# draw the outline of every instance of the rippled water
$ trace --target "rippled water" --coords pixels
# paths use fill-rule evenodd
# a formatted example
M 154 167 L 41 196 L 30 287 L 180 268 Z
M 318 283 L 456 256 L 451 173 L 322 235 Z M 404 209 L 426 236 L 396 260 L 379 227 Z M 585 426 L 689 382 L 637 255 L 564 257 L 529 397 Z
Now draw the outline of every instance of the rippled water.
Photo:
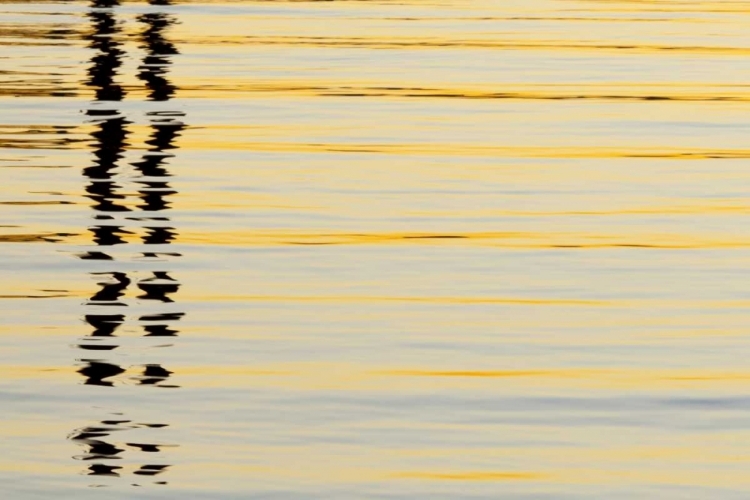
M 528 499 L 748 499 L 750 448 L 750 275 L 749 271 L 750 0 L 651 0 L 91 1 L 0 0 L 0 443 L 0 498 L 6 499 L 489 498 Z

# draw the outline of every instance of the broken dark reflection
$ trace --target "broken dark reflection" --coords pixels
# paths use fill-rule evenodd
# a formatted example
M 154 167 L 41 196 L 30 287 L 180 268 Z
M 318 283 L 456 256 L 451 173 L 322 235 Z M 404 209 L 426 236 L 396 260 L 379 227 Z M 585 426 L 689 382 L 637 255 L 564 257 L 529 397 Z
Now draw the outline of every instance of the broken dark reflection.
M 92 312 L 84 316 L 84 321 L 92 328 L 91 333 L 77 345 L 81 350 L 110 351 L 121 347 L 117 342 L 118 332 L 129 319 L 125 313 Z M 125 297 L 134 280 L 123 272 L 109 272 L 107 273 L 92 273 L 97 277 L 99 288 L 89 299 L 85 305 L 97 307 L 129 307 Z M 141 337 L 175 337 L 180 334 L 174 323 L 184 318 L 184 313 L 167 311 L 143 315 L 132 318 L 130 331 L 136 327 Z M 136 285 L 143 293 L 136 297 L 141 300 L 150 300 L 166 303 L 174 303 L 170 295 L 178 292 L 180 285 L 167 272 L 151 272 L 150 277 L 137 281 Z M 111 387 L 115 384 L 110 378 L 123 374 L 127 370 L 104 360 L 80 360 L 88 364 L 77 371 L 86 378 L 85 384 Z M 158 365 L 145 364 L 143 377 L 134 377 L 144 385 L 154 385 L 160 387 L 176 387 L 162 384 L 173 372 Z M 143 383 L 144 378 L 152 381 Z
M 117 38 L 121 33 L 121 28 L 111 8 L 120 4 L 119 0 L 96 0 L 91 3 L 92 8 L 87 15 L 91 23 L 91 31 L 86 37 L 89 42 L 89 47 L 96 51 L 91 60 L 91 65 L 88 71 L 89 78 L 87 84 L 96 90 L 96 101 L 120 101 L 125 97 L 125 90 L 116 82 L 117 70 L 121 66 L 124 53 Z
M 144 116 L 151 130 L 144 144 L 135 144 L 133 129 L 139 119 L 123 114 L 119 103 L 135 94 L 118 82 L 124 58 L 128 57 L 122 42 L 127 27 L 117 14 L 118 0 L 92 0 L 88 16 L 91 31 L 86 35 L 92 54 L 85 84 L 93 90 L 95 99 L 83 115 L 94 128 L 90 135 L 93 162 L 81 171 L 86 179 L 85 195 L 91 202 L 93 224 L 89 228 L 93 248 L 78 255 L 79 259 L 102 262 L 90 273 L 98 287 L 84 304 L 87 309 L 83 319 L 91 332 L 75 346 L 94 355 L 79 359 L 77 373 L 83 377 L 83 385 L 117 389 L 124 385 L 157 388 L 178 388 L 171 380 L 175 372 L 159 363 L 138 361 L 138 352 L 129 350 L 133 340 L 180 336 L 176 325 L 184 316 L 184 312 L 174 311 L 173 306 L 180 284 L 170 271 L 153 267 L 181 255 L 176 252 L 159 251 L 158 247 L 172 244 L 180 236 L 168 213 L 172 208 L 169 198 L 179 193 L 170 184 L 170 164 L 178 147 L 177 141 L 185 127 L 183 112 L 167 109 L 150 109 Z M 85 473 L 92 476 L 120 477 L 126 473 L 147 477 L 159 475 L 171 466 L 149 460 L 131 469 L 106 463 L 138 453 L 159 454 L 166 445 L 132 439 L 126 442 L 113 442 L 110 437 L 113 433 L 136 428 L 162 428 L 168 424 L 135 424 L 119 419 L 102 421 L 100 425 L 78 429 L 69 439 L 85 447 L 85 453 L 74 458 L 92 462 Z M 137 16 L 139 45 L 145 52 L 136 76 L 146 86 L 148 101 L 165 103 L 174 97 L 177 87 L 169 81 L 169 69 L 177 49 L 165 36 L 166 30 L 177 22 L 171 14 L 158 11 Z M 149 245 L 149 251 L 127 252 L 131 245 Z M 135 150 L 144 151 L 139 159 L 125 163 Z M 151 5 L 169 6 L 169 1 L 150 1 Z M 131 306 L 139 306 L 138 314 L 127 313 Z M 148 350 L 170 346 L 145 344 Z M 124 261 L 131 262 L 127 267 L 116 264 Z M 132 262 L 144 262 L 134 269 Z M 115 358 L 121 351 L 127 358 Z M 138 350 L 145 345 L 138 340 Z M 170 310 L 161 309 L 169 304 Z
M 125 244 L 137 234 L 141 233 L 141 243 L 147 245 L 163 245 L 172 243 L 178 236 L 176 228 L 167 224 L 150 224 L 143 226 L 137 223 L 145 221 L 168 223 L 170 218 L 154 214 L 172 209 L 169 197 L 178 193 L 167 180 L 172 176 L 167 165 L 178 147 L 175 142 L 185 128 L 183 112 L 169 109 L 153 110 L 146 113 L 152 132 L 145 142 L 146 151 L 139 160 L 129 163 L 140 175 L 135 179 L 122 178 L 120 163 L 133 145 L 129 141 L 131 121 L 112 105 L 126 97 L 126 92 L 116 80 L 125 54 L 121 46 L 122 26 L 114 14 L 119 1 L 93 1 L 89 15 L 91 30 L 87 37 L 90 42 L 89 47 L 95 50 L 88 72 L 90 78 L 84 83 L 95 91 L 95 103 L 84 112 L 96 128 L 91 134 L 94 163 L 82 171 L 89 181 L 86 187 L 87 196 L 92 202 L 98 223 L 89 227 L 96 245 L 106 247 Z M 165 30 L 177 22 L 173 16 L 164 12 L 152 12 L 138 16 L 137 21 L 143 28 L 139 36 L 140 45 L 146 52 L 137 76 L 147 88 L 149 101 L 168 101 L 174 96 L 176 88 L 168 79 L 168 72 L 172 62 L 171 57 L 180 52 L 165 36 Z M 106 251 L 82 253 L 79 257 L 86 260 L 108 260 L 112 258 Z M 170 2 L 152 2 L 152 5 L 169 6 Z M 126 192 L 128 187 L 136 189 L 136 194 Z M 135 215 L 138 210 L 144 215 Z
M 159 364 L 149 364 L 127 368 L 101 359 L 81 359 L 82 366 L 76 371 L 85 378 L 84 385 L 104 387 L 115 387 L 116 382 L 123 384 L 131 381 L 139 385 L 153 386 L 160 388 L 179 388 L 177 384 L 167 383 L 174 372 L 165 368 Z M 130 372 L 141 372 L 131 375 L 124 381 L 120 376 Z M 83 349 L 94 350 L 88 345 L 84 345 Z M 98 349 L 103 351 L 108 349 Z
M 103 305 L 107 306 L 116 305 L 126 305 L 119 300 L 124 294 L 131 281 L 125 273 L 119 272 L 114 272 L 110 273 L 93 273 L 96 275 L 108 275 L 112 279 L 108 281 L 98 282 L 102 288 L 89 299 L 89 305 Z
M 88 324 L 94 328 L 94 329 L 90 336 L 97 337 L 111 337 L 119 327 L 125 320 L 125 316 L 121 314 L 104 315 L 86 315 L 85 319 Z
M 87 313 L 83 319 L 92 329 L 91 333 L 77 345 L 80 349 L 92 351 L 112 351 L 121 347 L 117 342 L 118 332 L 129 319 L 125 313 Z M 100 289 L 93 294 L 87 302 L 87 306 L 128 306 L 124 299 L 133 281 L 125 272 L 112 272 L 110 273 L 92 273 L 98 277 Z M 184 312 L 157 312 L 135 318 L 130 322 L 139 329 L 141 337 L 175 337 L 180 334 L 174 323 L 184 318 Z M 150 277 L 137 281 L 136 286 L 144 293 L 136 297 L 142 300 L 152 300 L 164 303 L 175 302 L 168 296 L 177 292 L 180 286 L 167 272 L 152 272 Z M 86 378 L 83 384 L 107 387 L 113 387 L 119 376 L 129 370 L 106 360 L 81 359 L 86 364 L 77 372 Z M 158 364 L 147 364 L 135 368 L 143 371 L 142 375 L 129 377 L 140 385 L 150 385 L 163 388 L 174 388 L 179 386 L 164 383 L 174 373 Z
M 161 387 L 166 387 L 173 388 L 178 386 L 164 384 L 173 372 L 164 368 L 158 364 L 150 364 L 143 366 L 144 370 L 139 380 L 139 385 L 157 385 Z
M 177 293 L 180 287 L 179 283 L 165 272 L 154 272 L 152 277 L 141 281 L 137 284 L 138 288 L 145 293 L 137 297 L 143 300 L 154 300 L 167 303 L 175 301 L 169 295 Z
M 129 467 L 125 465 L 115 465 L 106 462 L 115 461 L 139 461 L 146 458 L 139 455 L 146 453 L 150 455 L 161 453 L 166 449 L 177 445 L 156 443 L 128 442 L 113 441 L 114 435 L 133 430 L 143 430 L 148 431 L 165 428 L 168 424 L 148 424 L 119 420 L 104 420 L 93 426 L 85 427 L 75 430 L 67 438 L 83 448 L 83 452 L 73 458 L 83 461 L 93 461 L 84 473 L 90 476 L 99 476 L 120 477 L 130 469 L 133 475 L 146 476 L 154 476 L 166 471 L 172 465 L 160 463 L 153 463 L 153 456 L 146 463 Z M 165 481 L 153 484 L 166 484 Z
M 138 21 L 144 24 L 145 28 L 141 34 L 141 46 L 147 53 L 139 69 L 138 78 L 145 82 L 150 91 L 149 96 L 150 100 L 161 101 L 168 100 L 174 95 L 176 88 L 167 78 L 168 69 L 171 62 L 171 56 L 179 54 L 177 48 L 164 35 L 166 29 L 177 22 L 174 17 L 162 12 L 145 13 L 138 17 Z M 151 5 L 168 5 L 170 2 L 161 2 L 151 1 Z
M 87 360 L 85 358 L 82 362 L 87 363 L 77 371 L 85 378 L 84 385 L 92 385 L 106 387 L 112 387 L 115 383 L 108 379 L 124 373 L 125 369 L 118 365 L 98 360 Z

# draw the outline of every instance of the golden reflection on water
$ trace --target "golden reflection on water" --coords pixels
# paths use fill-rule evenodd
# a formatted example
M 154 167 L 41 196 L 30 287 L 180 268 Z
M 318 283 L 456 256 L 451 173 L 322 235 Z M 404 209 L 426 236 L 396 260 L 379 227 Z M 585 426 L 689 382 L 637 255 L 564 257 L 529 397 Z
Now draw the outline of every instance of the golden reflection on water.
M 0 402 L 6 421 L 0 434 L 10 453 L 0 461 L 0 498 L 133 498 L 133 494 L 192 499 L 275 498 L 746 498 L 748 449 L 748 260 L 748 71 L 750 1 L 447 0 L 438 4 L 413 1 L 98 0 L 56 1 L 0 0 L 0 267 Z

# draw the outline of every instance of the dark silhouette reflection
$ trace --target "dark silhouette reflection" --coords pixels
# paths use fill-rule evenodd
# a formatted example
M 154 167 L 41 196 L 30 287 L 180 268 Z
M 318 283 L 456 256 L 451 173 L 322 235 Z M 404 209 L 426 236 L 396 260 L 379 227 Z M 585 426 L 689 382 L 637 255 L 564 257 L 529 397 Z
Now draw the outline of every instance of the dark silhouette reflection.
M 91 22 L 92 31 L 87 37 L 90 43 L 89 47 L 96 51 L 88 71 L 89 78 L 88 85 L 96 89 L 96 101 L 121 101 L 125 95 L 123 88 L 115 81 L 117 70 L 121 65 L 124 52 L 116 37 L 120 32 L 118 23 L 111 9 L 120 4 L 119 0 L 93 0 L 91 4 L 92 8 L 87 14 Z
M 117 344 L 102 343 L 103 338 L 113 337 L 115 332 L 122 324 L 125 320 L 125 316 L 116 314 L 89 314 L 84 317 L 86 322 L 94 328 L 87 342 L 78 345 L 79 348 L 87 350 L 113 350 L 119 347 Z
M 84 385 L 92 385 L 110 387 L 114 385 L 112 381 L 106 380 L 126 372 L 121 366 L 97 360 L 81 360 L 86 363 L 86 364 L 77 371 L 86 378 Z
M 79 258 L 86 260 L 113 260 L 112 257 L 102 252 L 96 251 L 88 251 L 79 255 Z
M 137 286 L 145 293 L 137 298 L 144 300 L 154 300 L 167 303 L 175 301 L 168 296 L 176 293 L 180 287 L 179 283 L 165 272 L 154 272 L 152 278 L 145 279 L 139 282 Z
M 106 339 L 112 339 L 116 337 L 116 333 L 127 320 L 126 315 L 108 312 L 85 314 L 84 321 L 93 329 L 84 343 L 78 345 L 83 349 L 94 350 L 112 350 L 118 348 L 117 344 L 101 342 Z M 107 307 L 114 306 L 125 307 L 129 306 L 124 299 L 132 282 L 131 278 L 124 272 L 108 272 L 104 273 L 91 273 L 99 278 L 98 284 L 101 288 L 93 294 L 86 303 L 88 306 Z M 136 284 L 137 288 L 142 292 L 136 299 L 171 303 L 175 301 L 169 296 L 179 292 L 180 284 L 166 272 L 155 271 L 151 273 L 151 277 L 139 280 Z M 145 337 L 172 336 L 177 336 L 179 332 L 175 327 L 174 323 L 181 320 L 184 316 L 184 312 L 159 312 L 140 316 L 136 321 L 142 327 Z
M 109 222 L 96 224 L 89 228 L 93 235 L 94 243 L 100 246 L 113 246 L 127 243 L 126 237 L 135 233 L 123 224 L 117 223 L 114 215 L 139 209 L 143 215 L 125 218 L 134 221 L 169 221 L 168 217 L 153 215 L 170 208 L 168 197 L 177 193 L 166 179 L 172 176 L 167 169 L 167 161 L 174 156 L 170 151 L 176 149 L 175 141 L 185 127 L 182 112 L 171 110 L 158 110 L 147 113 L 152 131 L 146 142 L 147 151 L 140 160 L 132 163 L 141 176 L 135 183 L 139 185 L 138 194 L 140 202 L 134 207 L 128 203 L 128 195 L 120 193 L 123 187 L 116 179 L 119 162 L 130 145 L 128 141 L 130 122 L 117 110 L 96 106 L 85 112 L 97 128 L 91 133 L 95 163 L 84 169 L 84 174 L 90 181 L 86 188 L 87 195 L 94 203 L 92 207 L 97 213 L 96 220 Z M 89 13 L 92 30 L 87 36 L 89 47 L 96 51 L 89 66 L 87 85 L 94 89 L 98 104 L 123 100 L 125 90 L 115 81 L 125 54 L 118 39 L 121 34 L 121 29 L 112 8 L 120 4 L 117 0 L 95 0 Z M 160 11 L 141 15 L 137 19 L 144 27 L 140 35 L 141 46 L 146 52 L 137 76 L 146 86 L 151 101 L 167 101 L 174 96 L 176 88 L 167 78 L 172 56 L 179 53 L 175 46 L 165 37 L 165 30 L 177 22 L 172 15 Z M 172 243 L 178 235 L 175 228 L 168 225 L 151 225 L 143 227 L 142 243 L 150 245 L 162 245 Z M 89 251 L 79 256 L 88 260 L 110 260 L 111 256 L 102 251 Z M 151 1 L 151 5 L 170 5 L 169 1 Z
M 94 328 L 94 329 L 90 336 L 97 337 L 111 337 L 125 320 L 125 315 L 85 315 L 85 321 Z
M 179 386 L 164 383 L 174 373 L 157 364 L 144 365 L 143 375 L 139 377 L 139 385 L 151 385 L 166 388 L 175 388 Z
M 114 225 L 98 225 L 89 228 L 93 235 L 94 240 L 97 245 L 106 246 L 111 246 L 125 244 L 126 242 L 122 237 L 122 235 L 133 234 L 132 232 L 125 230 L 120 226 Z
M 127 370 L 121 366 L 101 360 L 84 359 L 80 361 L 85 364 L 77 371 L 85 378 L 84 385 L 91 385 L 103 387 L 114 387 L 116 381 L 112 379 L 126 373 Z M 159 364 L 147 364 L 140 367 L 132 368 L 142 370 L 142 374 L 129 377 L 133 380 L 137 381 L 137 384 L 143 386 L 152 386 L 162 388 L 178 388 L 178 385 L 166 383 L 173 373 Z M 87 345 L 86 349 L 92 348 Z
M 163 472 L 170 466 L 168 465 L 155 465 L 152 464 L 148 465 L 144 465 L 138 470 L 133 473 L 139 475 L 150 476 L 154 476 Z
M 109 281 L 100 282 L 99 284 L 102 288 L 91 297 L 89 303 L 90 305 L 117 306 L 123 306 L 127 305 L 119 301 L 124 294 L 131 281 L 125 273 L 119 272 L 113 272 L 109 273 L 92 273 L 95 275 L 106 275 L 113 278 Z
M 139 69 L 138 78 L 145 82 L 150 92 L 149 99 L 157 101 L 167 101 L 174 95 L 176 88 L 166 77 L 170 63 L 170 57 L 179 53 L 175 46 L 164 37 L 165 30 L 175 23 L 174 18 L 166 13 L 157 12 L 140 15 L 137 19 L 146 26 L 141 35 L 142 48 L 148 52 Z M 148 3 L 155 5 L 170 5 L 168 1 L 158 1 L 152 0 Z
M 144 322 L 143 327 L 147 337 L 169 337 L 178 335 L 178 330 L 173 329 L 168 322 L 173 321 L 179 321 L 185 313 L 165 313 L 163 314 L 140 316 L 139 321 Z
M 127 139 L 129 133 L 127 126 L 131 123 L 115 109 L 97 107 L 86 110 L 86 114 L 97 128 L 91 133 L 95 163 L 84 169 L 84 174 L 90 181 L 86 188 L 87 195 L 94 203 L 93 209 L 102 214 L 130 211 L 121 203 L 126 197 L 116 192 L 120 187 L 114 180 L 115 172 L 128 144 Z M 122 101 L 126 93 L 116 79 L 125 54 L 121 47 L 122 43 L 118 40 L 121 34 L 121 28 L 112 8 L 120 4 L 118 0 L 94 0 L 91 4 L 92 8 L 88 14 L 91 24 L 91 31 L 86 37 L 89 41 L 89 47 L 95 51 L 90 64 L 86 84 L 94 90 L 97 103 Z M 128 234 L 121 226 L 101 224 L 89 228 L 97 245 L 108 246 L 125 243 L 121 235 Z M 103 252 L 88 252 L 80 257 L 92 260 L 111 260 L 110 256 Z M 110 215 L 99 220 L 112 219 Z
M 102 351 L 118 349 L 119 345 L 115 341 L 118 331 L 128 319 L 125 314 L 107 312 L 89 313 L 84 316 L 84 320 L 93 330 L 78 346 L 83 349 Z M 98 282 L 100 289 L 93 294 L 86 303 L 88 306 L 105 307 L 112 306 L 129 307 L 124 299 L 133 280 L 126 273 L 120 272 L 91 273 L 100 278 Z M 180 284 L 166 272 L 151 272 L 151 277 L 137 281 L 136 286 L 143 293 L 136 297 L 141 300 L 157 301 L 163 303 L 171 303 L 175 301 L 169 296 L 178 292 Z M 176 337 L 179 333 L 174 324 L 185 316 L 183 312 L 155 312 L 157 313 L 142 315 L 134 320 L 142 329 L 144 337 Z M 111 367 L 104 367 L 99 363 L 78 371 L 87 378 L 86 384 L 112 386 L 112 383 L 103 379 L 120 374 L 122 370 L 116 373 Z M 153 370 L 154 365 L 148 365 L 144 375 L 148 378 L 155 376 Z M 163 370 L 164 378 L 172 373 L 167 370 Z M 97 375 L 101 373 L 110 373 L 102 377 Z M 104 368 L 109 371 L 102 372 Z
M 132 164 L 144 178 L 136 182 L 143 186 L 139 189 L 140 203 L 137 208 L 147 213 L 164 211 L 170 208 L 167 197 L 176 193 L 167 180 L 171 175 L 166 167 L 166 161 L 174 155 L 168 151 L 176 149 L 175 141 L 186 126 L 182 120 L 184 113 L 178 111 L 160 110 L 147 113 L 151 123 L 152 133 L 146 142 L 148 149 L 140 160 Z M 180 52 L 165 36 L 165 31 L 177 22 L 172 15 L 161 12 L 154 12 L 138 16 L 138 21 L 144 25 L 140 38 L 141 46 L 146 52 L 137 76 L 145 85 L 148 90 L 148 99 L 154 101 L 167 101 L 174 96 L 176 88 L 167 78 L 172 56 Z M 143 240 L 144 244 L 169 244 L 176 238 L 177 234 L 173 227 L 157 226 L 149 226 Z M 172 2 L 151 0 L 151 5 L 168 5 Z M 165 220 L 163 218 L 150 215 L 139 220 Z
M 128 420 L 104 420 L 94 426 L 85 427 L 78 429 L 69 435 L 69 439 L 83 448 L 83 453 L 73 457 L 78 460 L 95 462 L 88 466 L 86 474 L 92 476 L 101 476 L 120 477 L 125 470 L 124 466 L 109 464 L 105 462 L 129 458 L 133 454 L 147 453 L 151 454 L 160 453 L 166 448 L 175 446 L 157 443 L 111 442 L 113 434 L 138 429 L 158 429 L 167 427 L 167 424 L 148 424 L 134 423 Z M 167 464 L 157 464 L 150 463 L 136 466 L 131 474 L 145 476 L 152 476 L 162 473 L 171 466 Z M 162 482 L 157 484 L 167 484 Z
M 140 312 L 136 317 L 127 313 L 131 305 L 162 308 L 173 302 L 181 284 L 166 270 L 154 270 L 154 265 L 181 254 L 162 250 L 177 240 L 178 232 L 168 215 L 171 208 L 170 197 L 178 193 L 170 184 L 171 174 L 169 164 L 177 148 L 176 142 L 185 128 L 183 112 L 167 109 L 152 109 L 145 115 L 151 130 L 140 158 L 131 160 L 133 170 L 122 176 L 125 156 L 133 154 L 133 122 L 117 108 L 128 92 L 118 81 L 125 53 L 122 41 L 125 31 L 116 11 L 120 0 L 91 0 L 88 15 L 90 30 L 85 36 L 92 53 L 85 83 L 94 93 L 95 101 L 84 113 L 93 130 L 90 135 L 93 162 L 82 171 L 86 179 L 85 195 L 90 199 L 94 222 L 88 227 L 95 247 L 78 256 L 84 260 L 106 261 L 100 265 L 112 265 L 91 273 L 99 287 L 85 303 L 88 310 L 83 319 L 91 332 L 77 344 L 78 348 L 102 355 L 120 348 L 126 352 L 125 335 L 134 333 L 144 339 L 156 337 L 177 337 L 180 333 L 175 324 L 185 316 L 183 312 L 156 310 Z M 86 449 L 77 459 L 92 462 L 86 471 L 87 475 L 117 477 L 127 473 L 147 477 L 164 473 L 171 466 L 152 459 L 168 445 L 142 441 L 136 437 L 124 442 L 112 442 L 111 434 L 132 429 L 160 429 L 167 424 L 134 424 L 128 420 L 116 419 L 77 430 L 69 438 Z M 165 36 L 167 30 L 178 21 L 167 12 L 149 12 L 136 17 L 139 45 L 145 52 L 136 76 L 146 88 L 148 100 L 158 107 L 175 97 L 177 88 L 169 79 L 169 69 L 178 50 Z M 80 359 L 77 372 L 82 376 L 84 385 L 116 388 L 123 385 L 163 388 L 177 388 L 172 382 L 173 372 L 160 363 L 122 364 L 114 359 Z M 154 248 L 130 258 L 127 267 L 115 265 L 124 259 L 114 250 L 122 251 L 137 242 Z M 148 452 L 151 458 L 131 468 L 106 462 Z M 171 2 L 164 0 L 150 0 L 151 6 L 169 6 Z M 144 260 L 150 267 L 139 269 L 132 264 Z
M 117 110 L 106 106 L 107 102 L 117 102 L 125 96 L 125 91 L 116 81 L 125 54 L 120 41 L 122 29 L 114 8 L 121 3 L 117 0 L 92 0 L 89 15 L 91 29 L 86 37 L 93 52 L 86 84 L 95 90 L 97 103 L 85 112 L 97 127 L 91 134 L 94 163 L 82 171 L 89 181 L 86 187 L 87 196 L 92 200 L 95 224 L 90 227 L 93 243 L 100 247 L 112 247 L 130 243 L 134 234 L 141 233 L 141 243 L 147 245 L 169 245 L 177 239 L 178 232 L 163 213 L 171 209 L 169 197 L 178 192 L 169 184 L 168 162 L 177 146 L 175 142 L 185 127 L 182 112 L 171 110 L 153 110 L 147 113 L 152 131 L 146 142 L 147 150 L 138 161 L 130 163 L 141 176 L 124 180 L 137 186 L 136 201 L 122 191 L 125 186 L 116 178 L 120 163 L 130 145 L 128 141 L 130 122 Z M 142 27 L 139 36 L 140 46 L 146 52 L 136 76 L 146 85 L 150 101 L 167 102 L 175 95 L 176 87 L 168 80 L 168 72 L 178 48 L 165 37 L 166 30 L 177 22 L 173 16 L 165 12 L 149 12 L 135 18 Z M 137 300 L 173 303 L 180 284 L 165 271 L 153 271 L 151 277 L 139 280 L 133 272 L 113 271 L 95 274 L 108 278 L 99 282 L 101 289 L 89 298 L 88 305 L 109 306 L 128 306 L 124 299 L 131 282 L 135 282 L 142 293 L 136 296 Z M 86 314 L 85 321 L 94 328 L 83 348 L 91 350 L 110 350 L 116 348 L 115 344 L 101 342 L 101 337 L 112 337 L 126 318 L 109 314 Z M 182 317 L 182 313 L 170 313 L 143 320 L 144 336 L 176 336 L 180 332 L 171 325 Z M 102 248 L 79 254 L 80 259 L 114 261 L 114 257 Z M 158 260 L 181 255 L 175 252 L 141 252 L 144 258 Z M 150 5 L 171 5 L 169 1 L 151 0 Z
M 173 227 L 146 227 L 146 233 L 142 240 L 144 244 L 168 244 L 175 240 L 177 233 L 175 232 Z

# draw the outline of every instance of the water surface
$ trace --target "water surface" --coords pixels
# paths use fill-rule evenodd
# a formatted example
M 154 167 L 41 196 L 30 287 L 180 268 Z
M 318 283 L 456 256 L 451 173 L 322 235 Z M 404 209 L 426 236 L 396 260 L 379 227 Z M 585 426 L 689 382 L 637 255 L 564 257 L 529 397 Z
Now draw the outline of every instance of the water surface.
M 749 224 L 750 1 L 622 0 L 264 1 L 156 0 L 0 1 L 0 406 L 2 410 L 1 498 L 181 498 L 222 500 L 256 498 L 522 499 L 745 498 L 750 494 L 750 375 L 746 353 L 750 345 Z

